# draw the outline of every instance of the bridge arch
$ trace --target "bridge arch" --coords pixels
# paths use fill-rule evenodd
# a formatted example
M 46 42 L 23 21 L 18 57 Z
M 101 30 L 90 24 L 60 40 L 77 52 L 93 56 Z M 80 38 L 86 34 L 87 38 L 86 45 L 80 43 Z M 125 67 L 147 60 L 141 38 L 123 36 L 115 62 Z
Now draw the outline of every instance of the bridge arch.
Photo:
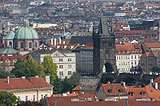
M 113 72 L 113 67 L 111 63 L 109 62 L 108 62 L 105 64 L 106 72 Z

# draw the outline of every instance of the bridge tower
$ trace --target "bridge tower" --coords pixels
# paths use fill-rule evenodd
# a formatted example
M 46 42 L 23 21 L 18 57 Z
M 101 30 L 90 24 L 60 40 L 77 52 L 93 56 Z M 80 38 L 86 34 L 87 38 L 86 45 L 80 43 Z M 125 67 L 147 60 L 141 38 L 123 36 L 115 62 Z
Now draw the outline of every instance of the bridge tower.
M 99 26 L 98 28 L 94 28 L 93 31 L 93 47 L 94 45 L 93 54 L 93 69 L 95 74 L 98 74 L 102 72 L 102 69 L 105 64 L 106 72 L 116 72 L 116 56 L 115 54 L 116 50 L 115 37 L 113 29 L 113 27 L 109 29 L 112 29 L 110 30 L 109 30 L 107 19 L 106 17 L 101 17 L 100 20 Z

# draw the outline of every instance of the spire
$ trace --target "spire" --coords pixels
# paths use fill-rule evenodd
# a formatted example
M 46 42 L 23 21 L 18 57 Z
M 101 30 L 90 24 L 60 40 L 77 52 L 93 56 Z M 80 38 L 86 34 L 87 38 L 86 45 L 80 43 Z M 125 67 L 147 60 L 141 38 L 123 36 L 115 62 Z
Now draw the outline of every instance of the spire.
M 26 20 L 25 18 L 24 22 L 24 26 L 27 27 L 29 26 L 29 20 Z
M 105 17 L 101 17 L 100 19 L 99 30 L 99 34 L 101 34 L 105 36 L 109 34 L 108 29 L 108 25 L 107 18 Z

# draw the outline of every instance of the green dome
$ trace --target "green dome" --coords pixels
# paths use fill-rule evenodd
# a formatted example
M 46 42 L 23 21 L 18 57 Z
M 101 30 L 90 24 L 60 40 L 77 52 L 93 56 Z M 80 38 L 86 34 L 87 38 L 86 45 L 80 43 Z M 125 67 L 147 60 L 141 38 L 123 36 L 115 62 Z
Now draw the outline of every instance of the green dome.
M 36 30 L 29 26 L 29 22 L 27 21 L 25 21 L 24 26 L 20 28 L 16 31 L 15 36 L 14 38 L 17 39 L 24 39 L 22 40 L 27 39 L 39 39 L 38 32 L 37 34 Z
M 12 31 L 10 31 L 7 35 L 7 37 L 6 35 L 4 39 L 14 39 L 15 33 Z

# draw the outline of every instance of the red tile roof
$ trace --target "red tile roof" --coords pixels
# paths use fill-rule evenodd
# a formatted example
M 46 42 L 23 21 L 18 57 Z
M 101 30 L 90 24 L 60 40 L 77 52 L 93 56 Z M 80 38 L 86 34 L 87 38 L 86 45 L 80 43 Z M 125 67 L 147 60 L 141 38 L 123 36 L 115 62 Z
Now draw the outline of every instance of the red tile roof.
M 127 100 L 111 101 L 103 101 L 99 102 L 95 101 L 87 102 L 75 102 L 67 101 L 62 98 L 63 99 L 58 99 L 56 100 L 57 102 L 57 106 L 160 106 L 160 102 L 158 101 L 141 101 L 131 100 Z M 55 104 L 55 100 L 52 99 L 49 100 L 48 96 L 46 99 L 48 104 L 48 106 L 54 106 Z
M 109 84 L 102 84 L 102 86 L 104 90 L 106 95 L 127 95 L 127 93 L 125 87 L 123 87 L 121 83 L 113 83 Z
M 149 43 L 144 43 L 145 46 L 149 48 L 160 48 L 160 42 L 153 42 Z
M 127 89 L 128 98 L 150 98 L 145 88 L 146 87 L 140 88 L 132 86 L 128 86 Z M 133 92 L 133 95 L 129 95 L 130 92 Z M 145 95 L 140 94 L 143 92 L 145 92 Z
M 30 89 L 43 88 L 52 87 L 52 85 L 51 85 L 40 78 L 30 77 L 28 78 L 30 79 L 24 78 L 26 79 L 18 78 L 9 78 L 9 83 L 7 83 L 7 79 L 0 79 L 0 91 L 13 90 L 17 90 Z
M 76 86 L 76 87 L 71 90 L 74 91 L 78 91 L 82 90 L 82 88 L 78 86 Z

